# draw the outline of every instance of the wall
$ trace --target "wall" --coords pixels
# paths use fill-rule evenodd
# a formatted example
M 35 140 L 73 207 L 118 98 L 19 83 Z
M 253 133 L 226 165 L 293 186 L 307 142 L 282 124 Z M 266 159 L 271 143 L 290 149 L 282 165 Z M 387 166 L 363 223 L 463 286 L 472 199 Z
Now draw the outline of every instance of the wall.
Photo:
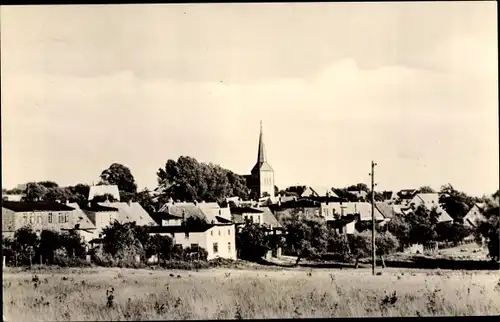
M 274 196 L 274 172 L 272 171 L 260 171 L 260 196 L 262 196 L 267 192 L 270 196 Z
M 22 212 L 15 213 L 15 226 L 16 230 L 26 226 L 30 227 L 37 232 L 43 230 L 50 230 L 59 231 L 63 228 L 67 228 L 71 227 L 70 224 L 71 216 L 77 214 L 73 211 L 53 211 L 49 212 L 44 211 L 42 212 Z
M 95 223 L 95 230 L 92 231 L 90 239 L 96 238 L 100 238 L 100 234 L 102 233 L 103 228 L 104 228 L 110 225 L 117 217 L 119 212 L 113 211 L 102 212 L 86 211 L 86 213 L 90 220 Z
M 189 233 L 189 237 L 183 232 L 174 233 L 174 244 L 180 244 L 184 248 L 191 247 L 192 244 L 198 244 L 198 246 L 207 250 L 207 259 L 210 260 L 218 257 L 230 259 L 236 259 L 235 230 L 235 225 L 225 225 L 223 226 L 215 226 L 204 232 Z M 218 243 L 218 252 L 214 253 L 214 243 Z M 163 233 L 159 235 L 166 235 L 171 237 L 171 234 L 167 233 Z M 228 243 L 230 243 L 230 250 Z
M 182 223 L 182 219 L 162 219 L 161 225 L 164 226 L 180 226 Z
M 249 218 L 247 219 L 253 220 L 253 223 L 261 224 L 263 222 L 262 219 L 262 213 L 243 213 L 242 216 L 243 221 L 245 222 L 245 219 Z
M 236 260 L 235 225 L 225 225 L 223 226 L 215 226 L 211 228 L 207 231 L 207 244 L 208 258 L 209 260 L 218 257 L 232 259 Z M 214 254 L 213 244 L 218 243 L 218 252 Z M 228 244 L 228 243 L 230 243 L 230 250 Z

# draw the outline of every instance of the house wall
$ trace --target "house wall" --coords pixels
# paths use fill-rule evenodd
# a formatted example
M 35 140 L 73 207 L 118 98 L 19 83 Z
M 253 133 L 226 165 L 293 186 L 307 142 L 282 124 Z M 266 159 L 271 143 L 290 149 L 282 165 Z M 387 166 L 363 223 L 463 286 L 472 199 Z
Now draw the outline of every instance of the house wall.
M 474 227 L 470 224 L 469 220 L 470 221 L 475 225 L 477 225 L 477 222 L 484 218 L 483 214 L 482 213 L 479 208 L 475 205 L 474 205 L 467 214 L 464 218 L 464 225 L 468 227 Z
M 225 226 L 215 226 L 204 232 L 198 232 L 186 234 L 185 232 L 174 233 L 173 240 L 174 238 L 174 244 L 178 244 L 185 248 L 191 247 L 192 244 L 197 244 L 207 250 L 207 259 L 210 260 L 218 257 L 230 259 L 236 259 L 235 230 L 235 225 L 227 225 Z M 168 233 L 163 233 L 159 235 L 166 235 L 172 237 L 172 235 Z M 217 245 L 217 252 L 215 252 L 214 247 L 215 242 Z
M 242 216 L 243 220 L 249 219 L 254 223 L 260 224 L 263 222 L 262 213 L 243 213 Z
M 34 231 L 49 230 L 60 231 L 61 229 L 70 227 L 71 223 L 76 221 L 75 216 L 79 215 L 74 211 L 55 211 L 47 212 L 49 211 L 33 212 L 14 212 L 4 208 L 7 219 L 6 222 L 7 225 L 1 229 L 5 230 L 6 228 L 10 231 L 15 231 L 23 227 L 31 227 Z
M 2 232 L 12 232 L 16 230 L 15 216 L 15 212 L 12 211 L 8 209 L 2 207 Z
M 104 228 L 112 224 L 118 217 L 118 212 L 114 211 L 102 212 L 86 211 L 86 213 L 89 218 L 94 224 L 95 222 L 95 230 L 92 231 L 90 239 L 96 238 L 99 238 L 102 233 L 103 229 Z
M 218 257 L 230 259 L 236 259 L 236 250 L 235 225 L 227 225 L 223 226 L 215 226 L 211 228 L 207 231 L 207 244 L 208 258 L 209 260 Z M 214 251 L 214 243 L 217 243 L 218 249 L 217 253 Z

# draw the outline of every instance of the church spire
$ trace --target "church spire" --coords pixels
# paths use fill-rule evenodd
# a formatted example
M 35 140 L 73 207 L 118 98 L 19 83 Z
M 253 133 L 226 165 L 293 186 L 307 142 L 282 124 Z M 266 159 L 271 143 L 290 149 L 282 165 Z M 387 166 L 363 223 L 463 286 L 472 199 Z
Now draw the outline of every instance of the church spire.
M 259 141 L 258 154 L 258 158 L 257 163 L 260 164 L 264 163 L 267 161 L 266 159 L 264 143 L 263 138 L 262 121 L 260 121 L 260 128 Z

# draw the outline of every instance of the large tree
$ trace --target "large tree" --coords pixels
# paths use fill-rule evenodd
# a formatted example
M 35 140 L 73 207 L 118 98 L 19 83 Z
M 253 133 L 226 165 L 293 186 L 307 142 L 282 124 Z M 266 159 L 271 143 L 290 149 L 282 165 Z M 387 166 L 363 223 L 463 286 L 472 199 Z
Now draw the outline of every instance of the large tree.
M 419 193 L 434 193 L 436 192 L 432 187 L 428 186 L 423 186 L 419 188 Z
M 159 169 L 157 173 L 159 186 L 163 193 L 163 198 L 169 197 L 175 200 L 190 201 L 198 200 L 211 201 L 221 201 L 228 197 L 238 196 L 244 199 L 248 198 L 248 187 L 247 189 L 245 178 L 236 174 L 229 170 L 223 168 L 218 165 L 202 163 L 191 157 L 181 156 L 177 161 L 171 160 L 167 161 L 164 168 Z
M 137 189 L 137 185 L 133 176 L 129 168 L 121 164 L 113 163 L 108 169 L 104 169 L 100 176 L 101 180 L 100 183 L 103 184 L 117 185 L 119 190 L 123 192 L 130 193 L 136 193 Z
M 266 236 L 264 228 L 257 224 L 247 221 L 245 225 L 242 229 L 236 236 L 236 247 L 238 254 L 238 258 L 254 261 L 259 261 L 267 252 L 270 248 L 270 242 L 268 236 Z
M 301 259 L 309 259 L 316 258 L 327 251 L 329 231 L 324 221 L 318 217 L 306 216 L 301 212 L 295 209 L 291 213 L 284 216 L 282 221 L 287 232 L 286 239 L 287 245 L 297 253 L 296 266 L 299 263 Z
M 489 252 L 489 256 L 494 260 L 500 260 L 500 249 L 499 245 L 500 239 L 500 212 L 499 203 L 500 203 L 498 190 L 491 198 L 487 200 L 485 209 L 484 213 L 485 219 L 480 223 L 476 233 L 477 233 L 477 241 L 480 243 L 485 242 Z
M 48 191 L 48 189 L 44 186 L 38 183 L 35 182 L 31 182 L 26 184 L 26 188 L 25 193 L 23 200 L 28 202 L 43 201 Z
M 429 209 L 424 205 L 420 205 L 412 210 L 411 212 L 403 216 L 402 215 L 396 216 L 388 223 L 388 231 L 397 237 L 402 246 L 408 246 L 412 244 L 426 244 L 432 241 L 436 241 L 438 239 L 437 229 L 439 214 L 436 208 Z
M 474 199 L 466 194 L 455 189 L 450 183 L 441 187 L 439 194 L 439 202 L 441 205 L 454 220 L 460 223 L 464 220 L 463 219 L 473 205 L 474 203 Z

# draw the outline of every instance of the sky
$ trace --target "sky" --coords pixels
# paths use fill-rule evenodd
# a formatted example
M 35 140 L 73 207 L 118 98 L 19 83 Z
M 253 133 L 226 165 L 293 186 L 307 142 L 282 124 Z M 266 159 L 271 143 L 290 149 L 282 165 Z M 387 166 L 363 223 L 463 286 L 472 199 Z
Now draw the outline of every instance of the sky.
M 157 186 L 156 172 L 169 160 L 183 155 L 218 164 L 239 174 L 248 174 L 257 160 L 259 124 L 262 120 L 268 161 L 274 169 L 276 185 L 281 188 L 297 184 L 342 187 L 360 182 L 370 184 L 370 161 L 377 162 L 375 178 L 379 190 L 406 189 L 429 185 L 435 189 L 448 182 L 461 191 L 479 196 L 499 189 L 498 76 L 497 10 L 495 1 L 487 2 L 330 3 L 134 5 L 1 6 L 1 66 L 2 186 L 7 188 L 30 181 L 52 180 L 62 185 L 97 182 L 100 172 L 116 161 L 130 168 L 140 188 Z

